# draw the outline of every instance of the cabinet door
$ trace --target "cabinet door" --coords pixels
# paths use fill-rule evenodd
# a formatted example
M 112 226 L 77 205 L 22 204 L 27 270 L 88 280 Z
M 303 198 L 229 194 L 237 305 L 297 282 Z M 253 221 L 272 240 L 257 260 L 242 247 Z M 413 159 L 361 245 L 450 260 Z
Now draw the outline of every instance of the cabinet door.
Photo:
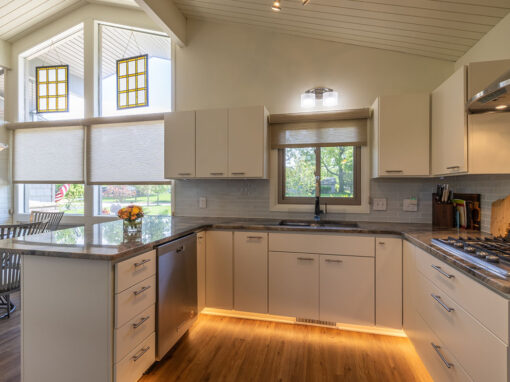
M 319 255 L 311 254 L 301 254 L 281 252 L 269 252 L 269 314 L 312 319 L 319 319 Z
M 224 231 L 206 231 L 206 307 L 225 309 L 233 309 L 233 233 Z
M 374 259 L 367 257 L 338 256 L 320 255 L 320 320 L 352 324 L 365 325 L 375 325 L 374 308 Z
M 257 232 L 234 232 L 234 310 L 260 313 L 267 313 L 268 309 L 267 304 L 267 264 L 268 260 L 267 241 L 268 234 Z
M 206 288 L 205 284 L 206 276 L 206 241 L 206 232 L 199 232 L 197 235 L 197 298 L 198 312 L 201 312 L 205 306 L 205 292 Z
M 229 109 L 228 136 L 228 158 L 229 176 L 233 177 L 262 178 L 267 177 L 267 157 L 268 153 L 267 136 L 267 110 L 262 106 L 248 107 Z
M 165 178 L 171 179 L 178 178 L 189 178 L 195 176 L 195 111 L 184 111 L 180 112 L 165 113 L 164 121 L 165 129 L 165 140 L 164 144 L 165 154 L 165 162 L 164 164 Z
M 403 241 L 403 307 L 403 328 L 405 331 L 412 330 L 414 323 L 414 312 L 415 310 L 413 301 L 415 300 L 414 293 L 415 272 L 416 266 L 414 258 L 414 249 L 413 245 L 406 241 Z
M 462 67 L 435 90 L 432 92 L 431 101 L 431 133 L 432 139 L 431 152 L 432 174 L 437 175 L 451 174 L 467 172 L 467 115 L 465 107 L 466 103 L 466 67 Z
M 228 109 L 216 109 L 214 110 L 201 110 L 196 112 L 196 176 L 203 178 L 215 178 L 228 176 Z
M 430 95 L 426 93 L 411 94 L 379 97 L 378 122 L 375 122 L 379 130 L 377 135 L 378 139 L 378 176 L 429 176 L 430 128 Z M 374 114 L 374 119 L 378 115 Z
M 389 238 L 376 238 L 376 325 L 379 326 L 398 329 L 402 329 L 402 240 L 395 238 Z

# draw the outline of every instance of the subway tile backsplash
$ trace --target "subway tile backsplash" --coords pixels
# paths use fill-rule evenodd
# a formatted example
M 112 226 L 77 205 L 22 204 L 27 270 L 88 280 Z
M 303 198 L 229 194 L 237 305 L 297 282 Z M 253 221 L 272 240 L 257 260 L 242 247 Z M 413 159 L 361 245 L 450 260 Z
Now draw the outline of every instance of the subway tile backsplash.
M 510 194 L 510 175 L 469 175 L 444 178 L 416 179 L 376 179 L 370 181 L 370 190 L 371 198 L 387 198 L 387 211 L 372 211 L 367 214 L 336 214 L 330 213 L 326 216 L 331 219 L 367 221 L 377 221 L 431 223 L 432 219 L 432 194 L 437 183 L 449 183 L 452 189 L 457 192 L 470 193 L 480 193 L 482 197 L 482 231 L 490 231 L 490 221 L 491 203 Z M 176 200 L 175 212 L 177 216 L 206 216 L 272 218 L 311 218 L 311 213 L 297 213 L 277 212 L 269 210 L 269 180 L 216 180 L 176 180 L 175 196 Z M 418 197 L 418 212 L 403 212 L 403 198 Z M 199 197 L 207 197 L 207 208 L 199 209 Z

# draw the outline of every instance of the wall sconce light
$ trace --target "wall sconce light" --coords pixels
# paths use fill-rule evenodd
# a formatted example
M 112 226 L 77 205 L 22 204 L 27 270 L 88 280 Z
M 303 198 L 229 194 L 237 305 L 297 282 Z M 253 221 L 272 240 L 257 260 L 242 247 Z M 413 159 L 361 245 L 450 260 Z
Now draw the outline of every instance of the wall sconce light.
M 327 107 L 334 106 L 338 105 L 338 92 L 330 88 L 317 87 L 317 88 L 310 89 L 301 95 L 301 108 L 308 108 L 316 106 L 316 100 L 322 100 L 322 105 Z

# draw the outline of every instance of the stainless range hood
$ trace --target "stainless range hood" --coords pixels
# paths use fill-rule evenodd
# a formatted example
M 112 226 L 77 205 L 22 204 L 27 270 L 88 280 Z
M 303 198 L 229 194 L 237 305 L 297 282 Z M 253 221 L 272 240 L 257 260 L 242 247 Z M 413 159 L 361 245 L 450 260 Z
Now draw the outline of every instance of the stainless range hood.
M 474 96 L 468 101 L 468 111 L 471 113 L 478 113 L 494 111 L 510 111 L 510 71 L 507 71 L 495 81 L 492 83 L 485 89 Z

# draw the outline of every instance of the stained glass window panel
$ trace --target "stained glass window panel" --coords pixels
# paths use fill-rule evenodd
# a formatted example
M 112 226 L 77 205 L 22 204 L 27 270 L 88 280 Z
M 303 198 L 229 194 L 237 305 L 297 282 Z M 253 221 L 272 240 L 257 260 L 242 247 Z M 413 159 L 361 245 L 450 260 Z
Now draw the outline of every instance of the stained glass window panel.
M 50 66 L 36 67 L 36 88 L 37 112 L 39 113 L 58 112 L 68 112 L 68 65 L 59 65 L 57 66 Z
M 124 59 L 117 60 L 117 108 L 121 109 L 148 106 L 148 85 L 147 78 L 148 74 L 147 69 L 148 54 Z

